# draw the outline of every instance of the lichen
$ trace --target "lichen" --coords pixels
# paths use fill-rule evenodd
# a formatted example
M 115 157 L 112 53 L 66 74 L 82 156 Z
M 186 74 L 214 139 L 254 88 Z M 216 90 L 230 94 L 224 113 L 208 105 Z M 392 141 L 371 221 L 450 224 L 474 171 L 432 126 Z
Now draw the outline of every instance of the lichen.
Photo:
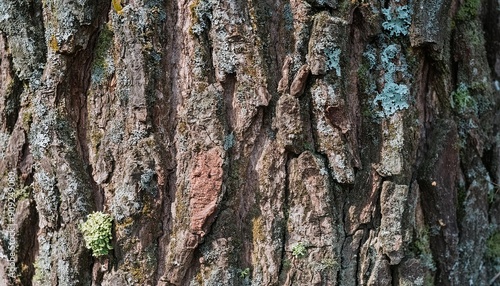
M 112 4 L 115 11 L 119 14 L 121 14 L 123 9 L 123 6 L 121 4 L 121 0 L 112 0 Z
M 292 31 L 294 26 L 293 12 L 291 8 L 291 6 L 289 2 L 288 2 L 283 5 L 283 14 L 284 26 L 287 31 Z
M 233 133 L 229 133 L 231 134 L 225 136 L 224 139 L 224 143 L 223 147 L 226 151 L 230 149 L 234 146 L 235 142 L 235 138 Z
M 109 133 L 108 132 L 109 139 L 112 143 L 117 144 L 121 143 L 123 139 L 124 135 L 124 126 L 123 121 L 119 120 L 115 121 L 112 121 L 111 123 L 111 127 Z
M 407 4 L 403 6 L 392 7 L 386 8 L 382 8 L 382 13 L 384 14 L 386 21 L 383 22 L 382 25 L 385 30 L 392 36 L 408 35 L 408 30 L 411 24 L 411 20 L 412 10 Z
M 8 142 L 10 138 L 9 134 L 1 132 L 0 133 L 0 159 L 3 159 L 5 156 L 5 152 L 7 148 Z
M 306 256 L 307 254 L 307 249 L 304 243 L 300 242 L 299 242 L 292 246 L 292 256 L 294 256 L 296 258 L 302 258 Z
M 341 76 L 340 58 L 341 50 L 338 48 L 327 48 L 326 50 L 325 48 L 326 63 L 327 71 L 334 70 L 335 70 L 337 76 Z
M 470 112 L 477 113 L 478 108 L 476 100 L 471 96 L 469 92 L 469 88 L 466 84 L 462 82 L 455 91 L 451 93 L 451 107 L 455 110 L 460 114 L 468 113 Z
M 380 55 L 381 66 L 384 72 L 384 86 L 381 92 L 377 94 L 374 100 L 374 104 L 381 107 L 382 111 L 379 112 L 379 116 L 384 117 L 388 117 L 400 110 L 407 109 L 409 106 L 408 102 L 410 94 L 408 86 L 403 83 L 397 83 L 395 82 L 399 74 L 403 75 L 403 80 L 406 76 L 407 65 L 404 56 L 401 52 L 399 46 L 395 44 L 392 44 L 385 47 Z
M 212 4 L 210 1 L 202 0 L 196 0 L 189 6 L 191 13 L 192 21 L 191 32 L 196 35 L 200 36 L 207 29 L 208 29 L 212 20 Z
M 416 252 L 419 256 L 421 262 L 423 266 L 432 271 L 435 271 L 436 269 L 431 249 L 430 248 L 430 241 L 429 232 L 428 228 L 422 228 L 421 230 L 417 231 L 415 239 L 413 245 L 415 248 Z
M 139 141 L 145 138 L 148 134 L 148 132 L 146 130 L 142 129 L 135 129 L 134 131 L 133 129 L 128 140 L 128 143 L 132 145 L 136 145 Z
M 264 225 L 261 217 L 257 217 L 252 219 L 252 234 L 254 245 L 254 246 L 258 245 L 259 242 L 263 242 L 265 240 L 264 229 Z
M 141 175 L 139 183 L 140 188 L 154 195 L 156 194 L 158 189 L 156 181 L 156 172 L 153 170 L 148 168 L 146 169 L 145 169 Z
M 79 228 L 83 233 L 87 248 L 92 250 L 93 256 L 97 257 L 107 255 L 109 250 L 113 249 L 111 244 L 112 234 L 112 217 L 108 214 L 100 212 L 94 212 L 91 214 L 89 214 L 87 220 L 83 223 L 79 225 Z

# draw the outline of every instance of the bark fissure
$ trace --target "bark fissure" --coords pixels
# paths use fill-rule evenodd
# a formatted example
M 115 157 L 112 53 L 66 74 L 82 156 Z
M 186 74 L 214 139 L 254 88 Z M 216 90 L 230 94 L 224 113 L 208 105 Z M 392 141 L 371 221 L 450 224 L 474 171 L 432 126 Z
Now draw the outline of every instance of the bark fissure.
M 0 198 L 0 258 L 0 284 L 11 285 L 341 285 L 441 285 L 487 284 L 498 272 L 498 258 L 494 246 L 498 239 L 500 154 L 498 134 L 500 70 L 498 4 L 494 0 L 474 1 L 367 1 L 360 3 L 332 0 L 241 1 L 237 0 L 127 1 L 24 1 L 0 0 L 0 186 L 5 192 Z M 95 209 L 113 216 L 112 247 L 108 256 L 92 258 L 77 226 Z M 8 191 L 10 171 L 19 181 L 12 192 Z M 10 257 L 15 261 L 15 279 L 8 275 Z M 8 229 L 12 217 L 18 224 L 11 239 Z M 8 247 L 12 240 L 18 247 L 13 251 Z

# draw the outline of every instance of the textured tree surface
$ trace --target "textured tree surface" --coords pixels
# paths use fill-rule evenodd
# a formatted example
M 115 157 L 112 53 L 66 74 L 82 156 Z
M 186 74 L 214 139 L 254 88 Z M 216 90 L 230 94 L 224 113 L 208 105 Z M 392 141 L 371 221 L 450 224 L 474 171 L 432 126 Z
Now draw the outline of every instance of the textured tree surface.
M 375 1 L 326 0 L 77 0 L 0 0 L 0 180 L 1 194 L 0 285 L 489 285 L 500 285 L 495 276 L 500 270 L 500 2 L 496 0 L 401 0 Z M 92 211 L 102 211 L 113 216 L 113 248 L 108 255 L 95 258 L 85 244 L 79 225 Z

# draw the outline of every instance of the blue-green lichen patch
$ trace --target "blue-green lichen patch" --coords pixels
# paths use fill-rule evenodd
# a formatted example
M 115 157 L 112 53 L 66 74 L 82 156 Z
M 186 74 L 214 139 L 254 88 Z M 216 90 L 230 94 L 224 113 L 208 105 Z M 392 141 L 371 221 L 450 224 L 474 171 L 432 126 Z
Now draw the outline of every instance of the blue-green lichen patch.
M 384 76 L 378 81 L 382 87 L 376 88 L 374 84 L 368 84 L 368 90 L 365 91 L 371 94 L 375 93 L 375 97 L 373 101 L 375 112 L 379 117 L 388 117 L 400 110 L 408 109 L 409 105 L 410 91 L 406 81 L 409 79 L 408 68 L 405 57 L 401 50 L 401 47 L 397 44 L 384 45 L 379 49 L 375 49 L 369 46 L 364 54 L 365 59 L 367 60 L 370 66 L 369 71 L 376 70 Z M 376 50 L 381 50 L 377 56 Z
M 383 8 L 382 12 L 387 20 L 382 23 L 382 27 L 388 32 L 389 32 L 390 36 L 394 36 L 407 35 L 411 23 L 412 9 L 407 5 L 399 6 L 395 7 L 391 6 L 388 8 Z
M 323 12 L 314 17 L 314 23 L 309 42 L 307 60 L 312 75 L 323 75 L 334 71 L 334 76 L 341 77 L 341 56 L 344 45 L 344 37 L 343 33 L 346 32 L 345 26 L 346 28 L 347 23 L 344 19 L 337 17 L 332 17 L 329 13 Z
M 326 62 L 326 66 L 328 71 L 333 70 L 335 70 L 337 76 L 341 77 L 340 58 L 341 50 L 338 48 L 329 48 L 325 50 Z
M 148 192 L 152 195 L 156 195 L 158 190 L 157 181 L 157 175 L 155 171 L 151 169 L 147 168 L 143 172 L 140 177 L 139 184 L 140 188 Z

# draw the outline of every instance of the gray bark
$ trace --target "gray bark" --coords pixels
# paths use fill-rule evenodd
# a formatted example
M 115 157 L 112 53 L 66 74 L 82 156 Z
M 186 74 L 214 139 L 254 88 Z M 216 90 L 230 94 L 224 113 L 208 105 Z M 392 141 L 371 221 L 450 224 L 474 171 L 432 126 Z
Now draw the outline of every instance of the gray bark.
M 0 285 L 489 285 L 500 285 L 500 233 L 500 2 L 493 0 L 338 1 L 334 0 L 121 0 L 105 1 L 93 0 L 0 0 L 0 186 L 3 191 L 0 200 Z M 106 256 L 95 258 L 85 244 L 79 225 L 92 211 L 102 211 L 113 216 L 113 250 Z

